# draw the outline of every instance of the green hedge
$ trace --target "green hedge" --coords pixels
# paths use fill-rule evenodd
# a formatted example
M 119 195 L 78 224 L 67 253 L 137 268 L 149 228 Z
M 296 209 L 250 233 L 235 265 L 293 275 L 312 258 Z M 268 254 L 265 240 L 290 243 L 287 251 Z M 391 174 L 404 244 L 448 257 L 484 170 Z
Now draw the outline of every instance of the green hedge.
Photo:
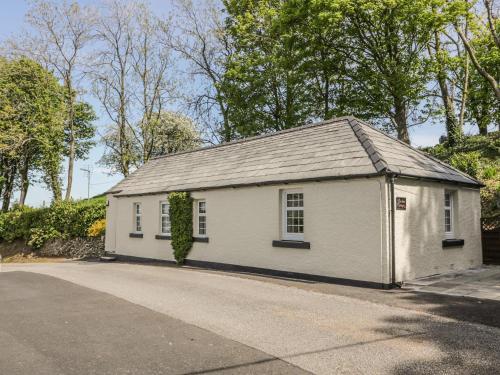
M 96 221 L 105 217 L 106 205 L 106 201 L 105 197 L 100 197 L 87 200 L 65 202 L 58 202 L 46 208 L 16 207 L 8 212 L 0 214 L 0 240 L 11 242 L 18 239 L 23 239 L 31 246 L 35 248 L 40 248 L 48 239 L 59 238 L 86 237 L 90 226 Z
M 192 246 L 193 240 L 192 236 L 193 218 L 192 198 L 190 196 L 188 192 L 175 192 L 169 194 L 168 198 L 170 207 L 169 212 L 171 224 L 171 230 L 172 246 L 174 250 L 174 256 L 178 264 L 183 264 Z

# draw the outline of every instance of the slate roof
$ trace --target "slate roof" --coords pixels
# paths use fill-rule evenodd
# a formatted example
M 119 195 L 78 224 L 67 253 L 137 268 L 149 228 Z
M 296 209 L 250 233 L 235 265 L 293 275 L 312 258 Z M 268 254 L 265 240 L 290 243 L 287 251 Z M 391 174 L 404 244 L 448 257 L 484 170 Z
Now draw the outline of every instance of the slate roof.
M 270 184 L 277 183 L 363 177 L 393 173 L 397 175 L 464 184 L 479 187 L 480 183 L 469 176 L 389 136 L 368 124 L 352 117 L 342 117 L 310 125 L 195 150 L 168 155 L 152 159 L 108 191 L 116 196 L 123 196 L 209 189 L 214 188 Z

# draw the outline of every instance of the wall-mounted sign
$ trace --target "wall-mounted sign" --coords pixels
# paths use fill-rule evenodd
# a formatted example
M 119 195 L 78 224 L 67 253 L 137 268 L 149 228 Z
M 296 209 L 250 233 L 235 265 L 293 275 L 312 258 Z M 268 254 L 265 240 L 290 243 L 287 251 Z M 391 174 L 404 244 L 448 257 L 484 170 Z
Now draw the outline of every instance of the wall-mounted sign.
M 404 197 L 396 197 L 396 209 L 399 210 L 406 210 L 406 198 Z

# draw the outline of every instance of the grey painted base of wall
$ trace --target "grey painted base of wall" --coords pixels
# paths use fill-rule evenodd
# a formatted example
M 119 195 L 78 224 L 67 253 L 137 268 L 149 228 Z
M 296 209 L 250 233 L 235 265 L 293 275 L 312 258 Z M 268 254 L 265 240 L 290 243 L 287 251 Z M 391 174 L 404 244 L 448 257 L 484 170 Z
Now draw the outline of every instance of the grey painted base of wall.
M 374 282 L 341 278 L 310 274 L 293 272 L 263 268 L 238 265 L 222 263 L 185 259 L 185 265 L 198 268 L 212 269 L 230 272 L 250 273 L 253 274 L 304 280 L 335 284 L 360 287 L 376 289 L 392 289 L 395 285 Z M 118 261 L 137 263 L 161 264 L 176 265 L 175 261 L 155 259 L 115 254 Z

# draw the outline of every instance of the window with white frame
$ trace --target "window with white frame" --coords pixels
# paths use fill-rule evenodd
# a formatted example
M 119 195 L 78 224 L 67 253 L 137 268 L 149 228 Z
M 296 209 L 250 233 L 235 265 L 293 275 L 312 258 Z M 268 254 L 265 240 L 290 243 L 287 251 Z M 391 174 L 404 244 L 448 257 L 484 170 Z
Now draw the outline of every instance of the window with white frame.
M 286 190 L 282 192 L 282 236 L 284 240 L 289 240 L 304 241 L 304 193 L 300 190 Z
M 197 234 L 200 236 L 206 236 L 207 234 L 207 228 L 206 207 L 206 202 L 203 200 L 198 200 L 197 203 Z
M 142 211 L 141 204 L 139 203 L 134 203 L 134 231 L 137 233 L 141 233 L 142 231 Z
M 444 219 L 445 237 L 449 238 L 454 236 L 454 232 L 453 211 L 453 202 L 454 196 L 453 192 L 447 191 L 445 191 L 444 196 Z
M 170 235 L 171 231 L 171 227 L 169 215 L 169 206 L 168 202 L 164 201 L 160 201 L 160 234 L 166 235 Z

